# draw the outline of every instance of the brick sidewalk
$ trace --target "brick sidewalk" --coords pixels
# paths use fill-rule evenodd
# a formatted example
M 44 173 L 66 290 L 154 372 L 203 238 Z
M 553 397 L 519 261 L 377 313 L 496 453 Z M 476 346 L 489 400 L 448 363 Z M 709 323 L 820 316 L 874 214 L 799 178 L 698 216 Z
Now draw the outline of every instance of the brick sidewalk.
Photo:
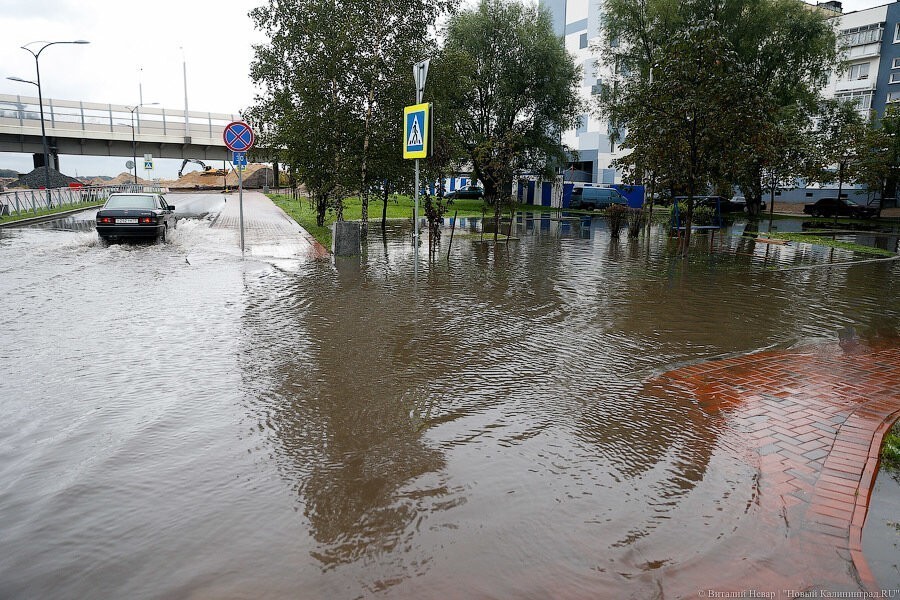
M 245 247 L 250 254 L 259 254 L 317 259 L 329 256 L 330 252 L 263 194 L 259 192 L 245 190 L 243 194 L 243 204 L 245 239 Z M 240 205 L 239 196 L 236 191 L 228 196 L 225 207 L 212 224 L 214 228 L 240 230 Z
M 856 346 L 845 351 L 837 346 L 760 353 L 690 366 L 663 374 L 657 382 L 673 393 L 689 394 L 709 414 L 722 419 L 747 450 L 746 458 L 758 467 L 758 505 L 762 522 L 760 538 L 768 548 L 761 558 L 733 557 L 731 562 L 746 561 L 736 570 L 733 564 L 709 565 L 692 576 L 719 579 L 726 573 L 725 588 L 742 589 L 816 589 L 824 585 L 872 590 L 878 589 L 861 550 L 862 529 L 877 468 L 881 440 L 900 413 L 900 347 L 870 348 Z M 753 540 L 745 540 L 749 556 L 759 552 L 748 550 Z

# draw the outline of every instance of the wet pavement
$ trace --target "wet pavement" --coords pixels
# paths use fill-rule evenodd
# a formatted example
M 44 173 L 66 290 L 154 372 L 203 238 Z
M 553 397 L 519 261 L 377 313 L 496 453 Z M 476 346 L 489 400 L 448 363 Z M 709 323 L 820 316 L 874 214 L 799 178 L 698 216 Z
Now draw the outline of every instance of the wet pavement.
M 667 396 L 684 393 L 695 399 L 706 413 L 727 423 L 745 460 L 756 466 L 754 502 L 760 512 L 757 518 L 767 524 L 769 541 L 764 555 L 753 557 L 759 535 L 735 536 L 749 546 L 744 552 L 735 547 L 732 552 L 747 559 L 737 567 L 732 560 L 706 561 L 692 569 L 704 573 L 703 579 L 720 581 L 716 589 L 745 590 L 766 582 L 765 590 L 800 590 L 818 588 L 850 591 L 862 588 L 877 594 L 882 588 L 872 574 L 862 550 L 862 532 L 877 472 L 881 441 L 900 414 L 900 347 L 869 348 L 851 340 L 841 345 L 822 345 L 787 351 L 771 351 L 690 366 L 666 373 L 656 381 Z M 699 573 L 695 572 L 685 578 L 685 596 Z
M 769 396 L 778 397 L 781 374 L 853 375 L 852 366 L 884 363 L 834 347 L 838 332 L 853 327 L 865 351 L 884 352 L 891 367 L 900 329 L 897 261 L 819 268 L 824 263 L 854 263 L 860 256 L 802 245 L 775 247 L 728 235 L 698 240 L 689 260 L 677 259 L 675 246 L 658 230 L 638 242 L 611 239 L 603 219 L 559 221 L 540 215 L 516 220 L 517 241 L 496 248 L 480 243 L 480 222 L 459 219 L 448 262 L 448 234 L 432 264 L 423 245 L 416 283 L 409 227 L 393 224 L 385 237 L 370 234 L 365 257 L 322 261 L 276 212 L 248 236 L 249 248 L 242 260 L 237 230 L 226 219 L 236 195 L 171 195 L 183 219 L 167 244 L 102 245 L 88 226 L 66 225 L 0 231 L 0 536 L 0 597 L 269 598 L 295 597 L 488 598 L 697 597 L 698 591 L 746 584 L 760 590 L 814 585 L 858 590 L 853 537 L 817 529 L 829 514 L 816 495 L 845 464 L 822 462 L 815 481 L 789 447 L 751 435 Z M 844 445 L 843 426 L 861 415 L 862 398 L 816 379 L 823 386 L 803 408 L 828 414 L 831 428 L 801 455 Z M 802 417 L 772 412 L 765 420 L 803 428 Z

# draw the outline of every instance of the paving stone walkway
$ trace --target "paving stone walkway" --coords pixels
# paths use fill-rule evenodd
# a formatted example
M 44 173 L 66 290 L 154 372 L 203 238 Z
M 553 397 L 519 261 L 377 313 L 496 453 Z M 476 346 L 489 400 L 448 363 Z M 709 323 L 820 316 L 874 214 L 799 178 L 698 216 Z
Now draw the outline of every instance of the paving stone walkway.
M 835 346 L 765 352 L 695 365 L 664 373 L 658 381 L 675 393 L 689 394 L 708 413 L 722 419 L 746 449 L 746 456 L 758 469 L 756 505 L 762 518 L 760 529 L 777 530 L 778 536 L 760 535 L 757 542 L 768 547 L 749 549 L 754 540 L 743 540 L 749 551 L 740 567 L 707 565 L 708 580 L 717 580 L 727 589 L 819 590 L 822 586 L 879 591 L 861 549 L 862 529 L 878 464 L 879 449 L 885 433 L 900 414 L 900 347 L 867 348 L 856 344 L 845 348 Z
M 243 194 L 243 203 L 245 242 L 245 250 L 251 254 L 283 257 L 317 259 L 329 256 L 330 252 L 267 197 L 259 192 L 245 190 Z M 215 228 L 231 229 L 240 232 L 240 204 L 238 192 L 228 195 L 225 207 L 211 225 Z

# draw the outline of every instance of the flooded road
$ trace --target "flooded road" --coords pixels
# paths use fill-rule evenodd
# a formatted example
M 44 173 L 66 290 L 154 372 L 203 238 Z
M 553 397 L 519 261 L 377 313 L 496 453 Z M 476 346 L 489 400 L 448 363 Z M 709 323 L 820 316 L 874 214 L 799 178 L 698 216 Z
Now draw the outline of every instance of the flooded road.
M 782 270 L 834 260 L 835 253 L 802 246 L 771 247 L 738 237 L 697 238 L 697 251 L 684 263 L 660 231 L 641 241 L 611 240 L 603 220 L 553 221 L 548 215 L 517 222 L 518 240 L 493 250 L 461 219 L 447 263 L 448 229 L 439 260 L 429 266 L 424 244 L 418 283 L 414 285 L 409 230 L 395 224 L 383 241 L 376 229 L 363 259 L 309 261 L 251 251 L 243 262 L 234 230 L 209 227 L 221 197 L 169 195 L 170 201 L 206 218 L 184 218 L 167 245 L 104 246 L 89 228 L 73 225 L 0 231 L 0 540 L 0 598 L 200 598 L 517 597 L 651 597 L 666 589 L 668 571 L 726 549 L 729 533 L 754 522 L 753 471 L 735 438 L 696 404 L 648 385 L 658 373 L 691 362 L 836 338 L 838 330 L 852 327 L 863 338 L 896 338 L 900 324 L 898 262 L 879 262 L 838 269 Z

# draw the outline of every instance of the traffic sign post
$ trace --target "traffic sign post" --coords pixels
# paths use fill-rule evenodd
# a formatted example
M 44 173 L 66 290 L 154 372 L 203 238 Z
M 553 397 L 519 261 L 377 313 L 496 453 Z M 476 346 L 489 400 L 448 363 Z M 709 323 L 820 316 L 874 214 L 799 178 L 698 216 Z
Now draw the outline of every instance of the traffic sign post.
M 223 139 L 227 147 L 234 152 L 233 163 L 236 167 L 238 171 L 239 185 L 239 198 L 240 230 L 242 257 L 245 251 L 244 236 L 243 197 L 242 175 L 243 169 L 247 164 L 246 152 L 255 144 L 255 134 L 248 124 L 244 122 L 239 121 L 230 123 L 225 129 L 223 133 Z
M 413 65 L 413 72 L 416 88 L 416 105 L 404 108 L 404 158 L 415 159 L 414 250 L 414 280 L 418 279 L 419 221 L 419 158 L 427 158 L 430 154 L 431 132 L 431 105 L 422 103 L 422 101 L 430 60 L 426 59 Z

